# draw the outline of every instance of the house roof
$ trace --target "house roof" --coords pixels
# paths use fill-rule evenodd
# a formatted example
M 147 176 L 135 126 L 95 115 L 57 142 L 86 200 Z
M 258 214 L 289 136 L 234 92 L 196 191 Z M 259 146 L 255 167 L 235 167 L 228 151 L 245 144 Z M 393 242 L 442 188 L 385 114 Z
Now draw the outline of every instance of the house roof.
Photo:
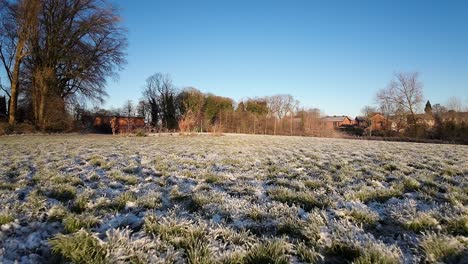
M 322 121 L 331 122 L 340 122 L 344 121 L 344 119 L 348 118 L 349 120 L 349 117 L 345 116 L 327 116 L 320 119 L 324 120 Z

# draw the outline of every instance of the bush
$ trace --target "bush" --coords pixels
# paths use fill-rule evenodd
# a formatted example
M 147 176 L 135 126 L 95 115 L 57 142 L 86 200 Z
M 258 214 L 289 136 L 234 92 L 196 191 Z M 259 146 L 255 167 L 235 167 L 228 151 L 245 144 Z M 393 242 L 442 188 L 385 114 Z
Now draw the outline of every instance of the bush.
M 146 137 L 147 135 L 146 131 L 144 130 L 146 129 L 137 129 L 135 135 L 138 137 Z
M 13 125 L 11 125 L 7 123 L 0 123 L 0 137 L 1 135 L 20 134 L 28 134 L 35 133 L 36 131 L 35 126 L 29 123 L 21 123 Z

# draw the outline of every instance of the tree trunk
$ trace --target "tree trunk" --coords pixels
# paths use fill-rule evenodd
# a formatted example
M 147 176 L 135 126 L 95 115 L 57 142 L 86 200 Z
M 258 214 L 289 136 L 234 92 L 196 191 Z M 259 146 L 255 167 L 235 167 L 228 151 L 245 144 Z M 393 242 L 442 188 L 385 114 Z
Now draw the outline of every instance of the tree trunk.
M 292 137 L 293 133 L 293 115 L 291 111 L 290 120 L 290 134 Z
M 277 124 L 276 118 L 275 116 L 274 121 L 274 135 L 276 135 L 276 130 L 277 126 L 276 122 Z
M 25 43 L 24 39 L 20 38 L 16 48 L 16 50 L 14 62 L 14 66 L 12 74 L 11 87 L 11 93 L 9 109 L 9 124 L 14 124 L 16 121 L 17 104 L 19 92 L 19 85 L 20 65 L 21 63 L 23 50 Z

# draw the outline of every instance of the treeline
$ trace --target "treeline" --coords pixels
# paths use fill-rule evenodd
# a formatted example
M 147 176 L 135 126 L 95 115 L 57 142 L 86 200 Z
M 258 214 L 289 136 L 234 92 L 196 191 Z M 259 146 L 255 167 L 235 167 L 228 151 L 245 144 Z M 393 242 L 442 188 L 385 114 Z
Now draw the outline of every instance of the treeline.
M 78 102 L 87 100 L 102 102 L 106 94 L 105 89 L 106 79 L 113 76 L 125 61 L 126 38 L 124 29 L 120 27 L 120 17 L 109 3 L 99 0 L 20 0 L 16 1 L 0 0 L 0 58 L 7 81 L 3 85 L 0 81 L 0 87 L 7 99 L 6 119 L 11 126 L 25 121 L 35 128 L 44 131 L 66 131 L 72 127 L 70 115 L 71 107 Z
M 453 97 L 449 99 L 445 106 L 438 103 L 433 106 L 428 99 L 424 106 L 423 84 L 417 72 L 396 73 L 396 74 L 386 87 L 377 92 L 375 98 L 376 106 L 365 106 L 362 111 L 363 116 L 369 119 L 375 113 L 382 113 L 388 121 L 382 127 L 382 131 L 375 131 L 373 135 L 378 135 L 386 137 L 402 137 L 424 139 L 434 139 L 446 141 L 452 141 L 464 143 L 468 143 L 468 107 L 463 105 L 460 99 Z
M 177 89 L 167 74 L 157 73 L 147 78 L 142 94 L 142 98 L 136 105 L 131 101 L 126 102 L 120 109 L 114 109 L 100 114 L 109 115 L 132 116 L 144 117 L 154 131 L 180 131 L 185 133 L 198 132 L 209 132 L 220 133 L 224 132 L 258 134 L 281 135 L 295 135 L 330 136 L 334 134 L 333 130 L 327 128 L 320 119 L 321 114 L 319 109 L 307 109 L 300 107 L 299 101 L 294 99 L 291 95 L 278 95 L 255 98 L 249 98 L 236 103 L 233 99 L 212 94 L 206 94 L 192 87 L 181 89 Z

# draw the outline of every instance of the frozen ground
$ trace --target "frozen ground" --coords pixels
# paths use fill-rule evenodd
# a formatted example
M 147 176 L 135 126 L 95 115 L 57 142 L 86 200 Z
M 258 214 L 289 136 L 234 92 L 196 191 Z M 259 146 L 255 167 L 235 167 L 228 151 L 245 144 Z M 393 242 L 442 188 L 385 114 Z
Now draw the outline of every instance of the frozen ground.
M 462 146 L 311 138 L 232 135 L 219 137 L 207 136 L 118 137 L 94 135 L 69 136 L 28 136 L 0 137 L 0 263 L 40 263 L 67 261 L 79 263 L 299 263 L 419 263 L 423 262 L 468 263 L 468 146 Z

